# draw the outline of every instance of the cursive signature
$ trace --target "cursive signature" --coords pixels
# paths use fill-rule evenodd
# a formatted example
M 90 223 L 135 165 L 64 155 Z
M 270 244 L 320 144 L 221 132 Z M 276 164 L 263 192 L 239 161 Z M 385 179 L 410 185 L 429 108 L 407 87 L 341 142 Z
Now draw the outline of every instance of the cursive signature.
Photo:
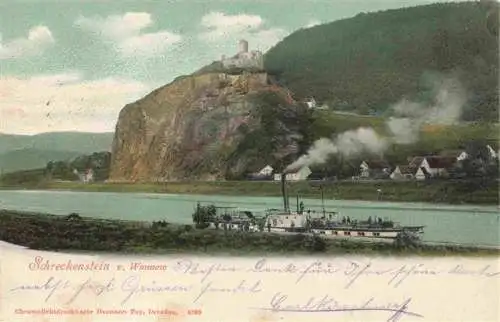
M 405 315 L 422 318 L 424 317 L 420 314 L 409 311 L 409 305 L 412 300 L 411 298 L 407 298 L 400 303 L 377 304 L 375 298 L 371 298 L 359 304 L 345 304 L 341 303 L 329 295 L 325 295 L 319 298 L 311 297 L 306 301 L 300 304 L 294 303 L 290 303 L 288 295 L 279 292 L 274 294 L 268 307 L 254 308 L 253 309 L 277 312 L 292 313 L 326 313 L 328 312 L 335 313 L 363 311 L 373 311 L 386 312 L 391 313 L 387 320 L 389 322 L 395 322 Z

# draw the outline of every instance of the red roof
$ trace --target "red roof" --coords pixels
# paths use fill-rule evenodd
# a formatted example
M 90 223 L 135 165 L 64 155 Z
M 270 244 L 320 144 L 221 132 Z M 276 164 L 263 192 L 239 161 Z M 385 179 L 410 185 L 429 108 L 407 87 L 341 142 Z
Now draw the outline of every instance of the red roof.
M 432 156 L 430 157 L 426 157 L 426 159 L 428 163 L 430 168 L 447 168 L 451 167 L 455 163 L 456 159 L 455 157 L 435 156 Z
M 440 152 L 440 156 L 447 157 L 459 157 L 461 153 L 466 152 L 463 150 L 445 150 Z
M 411 167 L 419 167 L 424 160 L 424 159 L 428 161 L 427 162 L 430 168 L 448 168 L 452 166 L 456 161 L 456 157 L 450 156 L 440 156 L 435 155 L 431 156 L 422 156 L 414 157 L 410 160 L 409 165 Z
M 379 169 L 390 168 L 390 166 L 386 161 L 382 160 L 365 160 L 364 162 L 367 164 L 370 169 Z
M 419 168 L 408 166 L 398 166 L 401 173 L 402 174 L 408 174 L 415 175 L 418 169 Z
M 412 167 L 419 167 L 423 161 L 425 157 L 419 156 L 415 157 L 414 157 L 409 160 L 409 166 Z

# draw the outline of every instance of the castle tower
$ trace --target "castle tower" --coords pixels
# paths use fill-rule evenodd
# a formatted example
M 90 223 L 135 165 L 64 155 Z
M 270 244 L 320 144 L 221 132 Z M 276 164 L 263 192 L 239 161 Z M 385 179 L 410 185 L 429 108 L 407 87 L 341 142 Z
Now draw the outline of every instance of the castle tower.
M 239 53 L 247 53 L 248 51 L 248 42 L 245 40 L 240 40 L 239 43 Z

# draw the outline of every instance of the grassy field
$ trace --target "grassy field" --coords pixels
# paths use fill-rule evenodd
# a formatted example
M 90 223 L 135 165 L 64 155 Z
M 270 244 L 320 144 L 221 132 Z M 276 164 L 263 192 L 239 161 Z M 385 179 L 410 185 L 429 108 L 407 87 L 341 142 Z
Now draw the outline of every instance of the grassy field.
M 441 246 L 419 245 L 404 246 L 393 243 L 368 243 L 344 240 L 324 239 L 317 236 L 273 234 L 236 231 L 196 229 L 191 225 L 177 225 L 166 223 L 148 223 L 113 220 L 105 220 L 75 216 L 57 216 L 46 214 L 19 212 L 0 210 L 0 240 L 38 250 L 89 252 L 109 252 L 155 254 L 187 253 L 196 254 L 218 254 L 243 256 L 267 254 L 272 255 L 292 254 L 296 255 L 319 254 L 333 255 L 344 254 L 388 255 L 393 256 L 496 256 L 500 255 L 500 250 L 457 246 Z
M 302 182 L 288 182 L 289 197 L 293 197 L 298 194 L 303 198 L 321 198 L 321 185 L 323 189 L 325 199 L 362 200 L 375 200 L 401 202 L 425 202 L 459 204 L 474 204 L 493 205 L 499 203 L 498 183 L 494 181 L 487 183 L 467 182 L 433 181 L 418 182 L 412 181 L 405 182 L 383 181 L 359 182 L 342 181 L 338 182 L 323 182 L 306 181 Z M 3 187 L 3 189 L 15 189 L 22 188 L 84 191 L 95 192 L 135 192 L 185 194 L 219 195 L 238 196 L 281 196 L 280 183 L 271 181 L 221 181 L 217 182 L 180 182 L 158 183 L 97 183 L 85 184 L 77 182 L 51 182 L 30 186 L 19 186 Z M 378 189 L 382 191 L 379 196 Z

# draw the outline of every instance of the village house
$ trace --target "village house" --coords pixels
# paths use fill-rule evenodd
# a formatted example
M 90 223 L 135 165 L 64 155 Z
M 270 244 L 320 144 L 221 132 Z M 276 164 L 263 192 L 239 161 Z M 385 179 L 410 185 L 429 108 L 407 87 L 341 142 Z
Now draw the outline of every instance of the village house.
M 363 160 L 360 165 L 360 179 L 381 179 L 388 178 L 391 173 L 391 166 L 386 161 L 382 160 Z
M 310 168 L 307 166 L 303 166 L 305 167 L 298 168 L 291 171 L 286 174 L 286 180 L 289 181 L 302 181 L 307 179 L 312 172 Z M 278 173 L 274 174 L 274 180 L 277 181 L 281 181 L 281 173 Z
M 81 182 L 86 183 L 93 182 L 94 180 L 94 173 L 93 169 L 89 168 L 83 173 L 81 173 L 76 169 L 73 170 L 73 173 L 76 174 Z
M 257 173 L 263 176 L 271 176 L 273 174 L 274 170 L 272 166 L 268 165 L 266 166 Z
M 456 157 L 438 156 L 420 156 L 412 158 L 409 164 L 410 168 L 421 169 L 424 173 L 428 173 L 430 177 L 434 178 L 441 177 L 447 177 L 449 174 L 448 170 L 455 164 L 457 160 Z
M 88 183 L 89 182 L 93 182 L 94 180 L 94 173 L 93 169 L 88 169 L 85 174 L 85 177 L 84 182 Z
M 273 177 L 272 177 L 274 170 L 273 166 L 267 165 L 259 171 L 257 172 L 251 173 L 248 175 L 248 179 L 255 180 L 272 180 Z
M 312 96 L 311 98 L 305 101 L 305 102 L 309 109 L 313 109 L 317 107 L 317 105 L 316 101 Z
M 486 147 L 488 150 L 490 154 L 491 159 L 496 159 L 498 157 L 498 153 L 489 145 L 486 146 Z
M 424 180 L 429 177 L 430 177 L 429 173 L 426 172 L 425 168 L 418 168 L 412 167 L 408 165 L 398 165 L 390 175 L 391 180 Z

